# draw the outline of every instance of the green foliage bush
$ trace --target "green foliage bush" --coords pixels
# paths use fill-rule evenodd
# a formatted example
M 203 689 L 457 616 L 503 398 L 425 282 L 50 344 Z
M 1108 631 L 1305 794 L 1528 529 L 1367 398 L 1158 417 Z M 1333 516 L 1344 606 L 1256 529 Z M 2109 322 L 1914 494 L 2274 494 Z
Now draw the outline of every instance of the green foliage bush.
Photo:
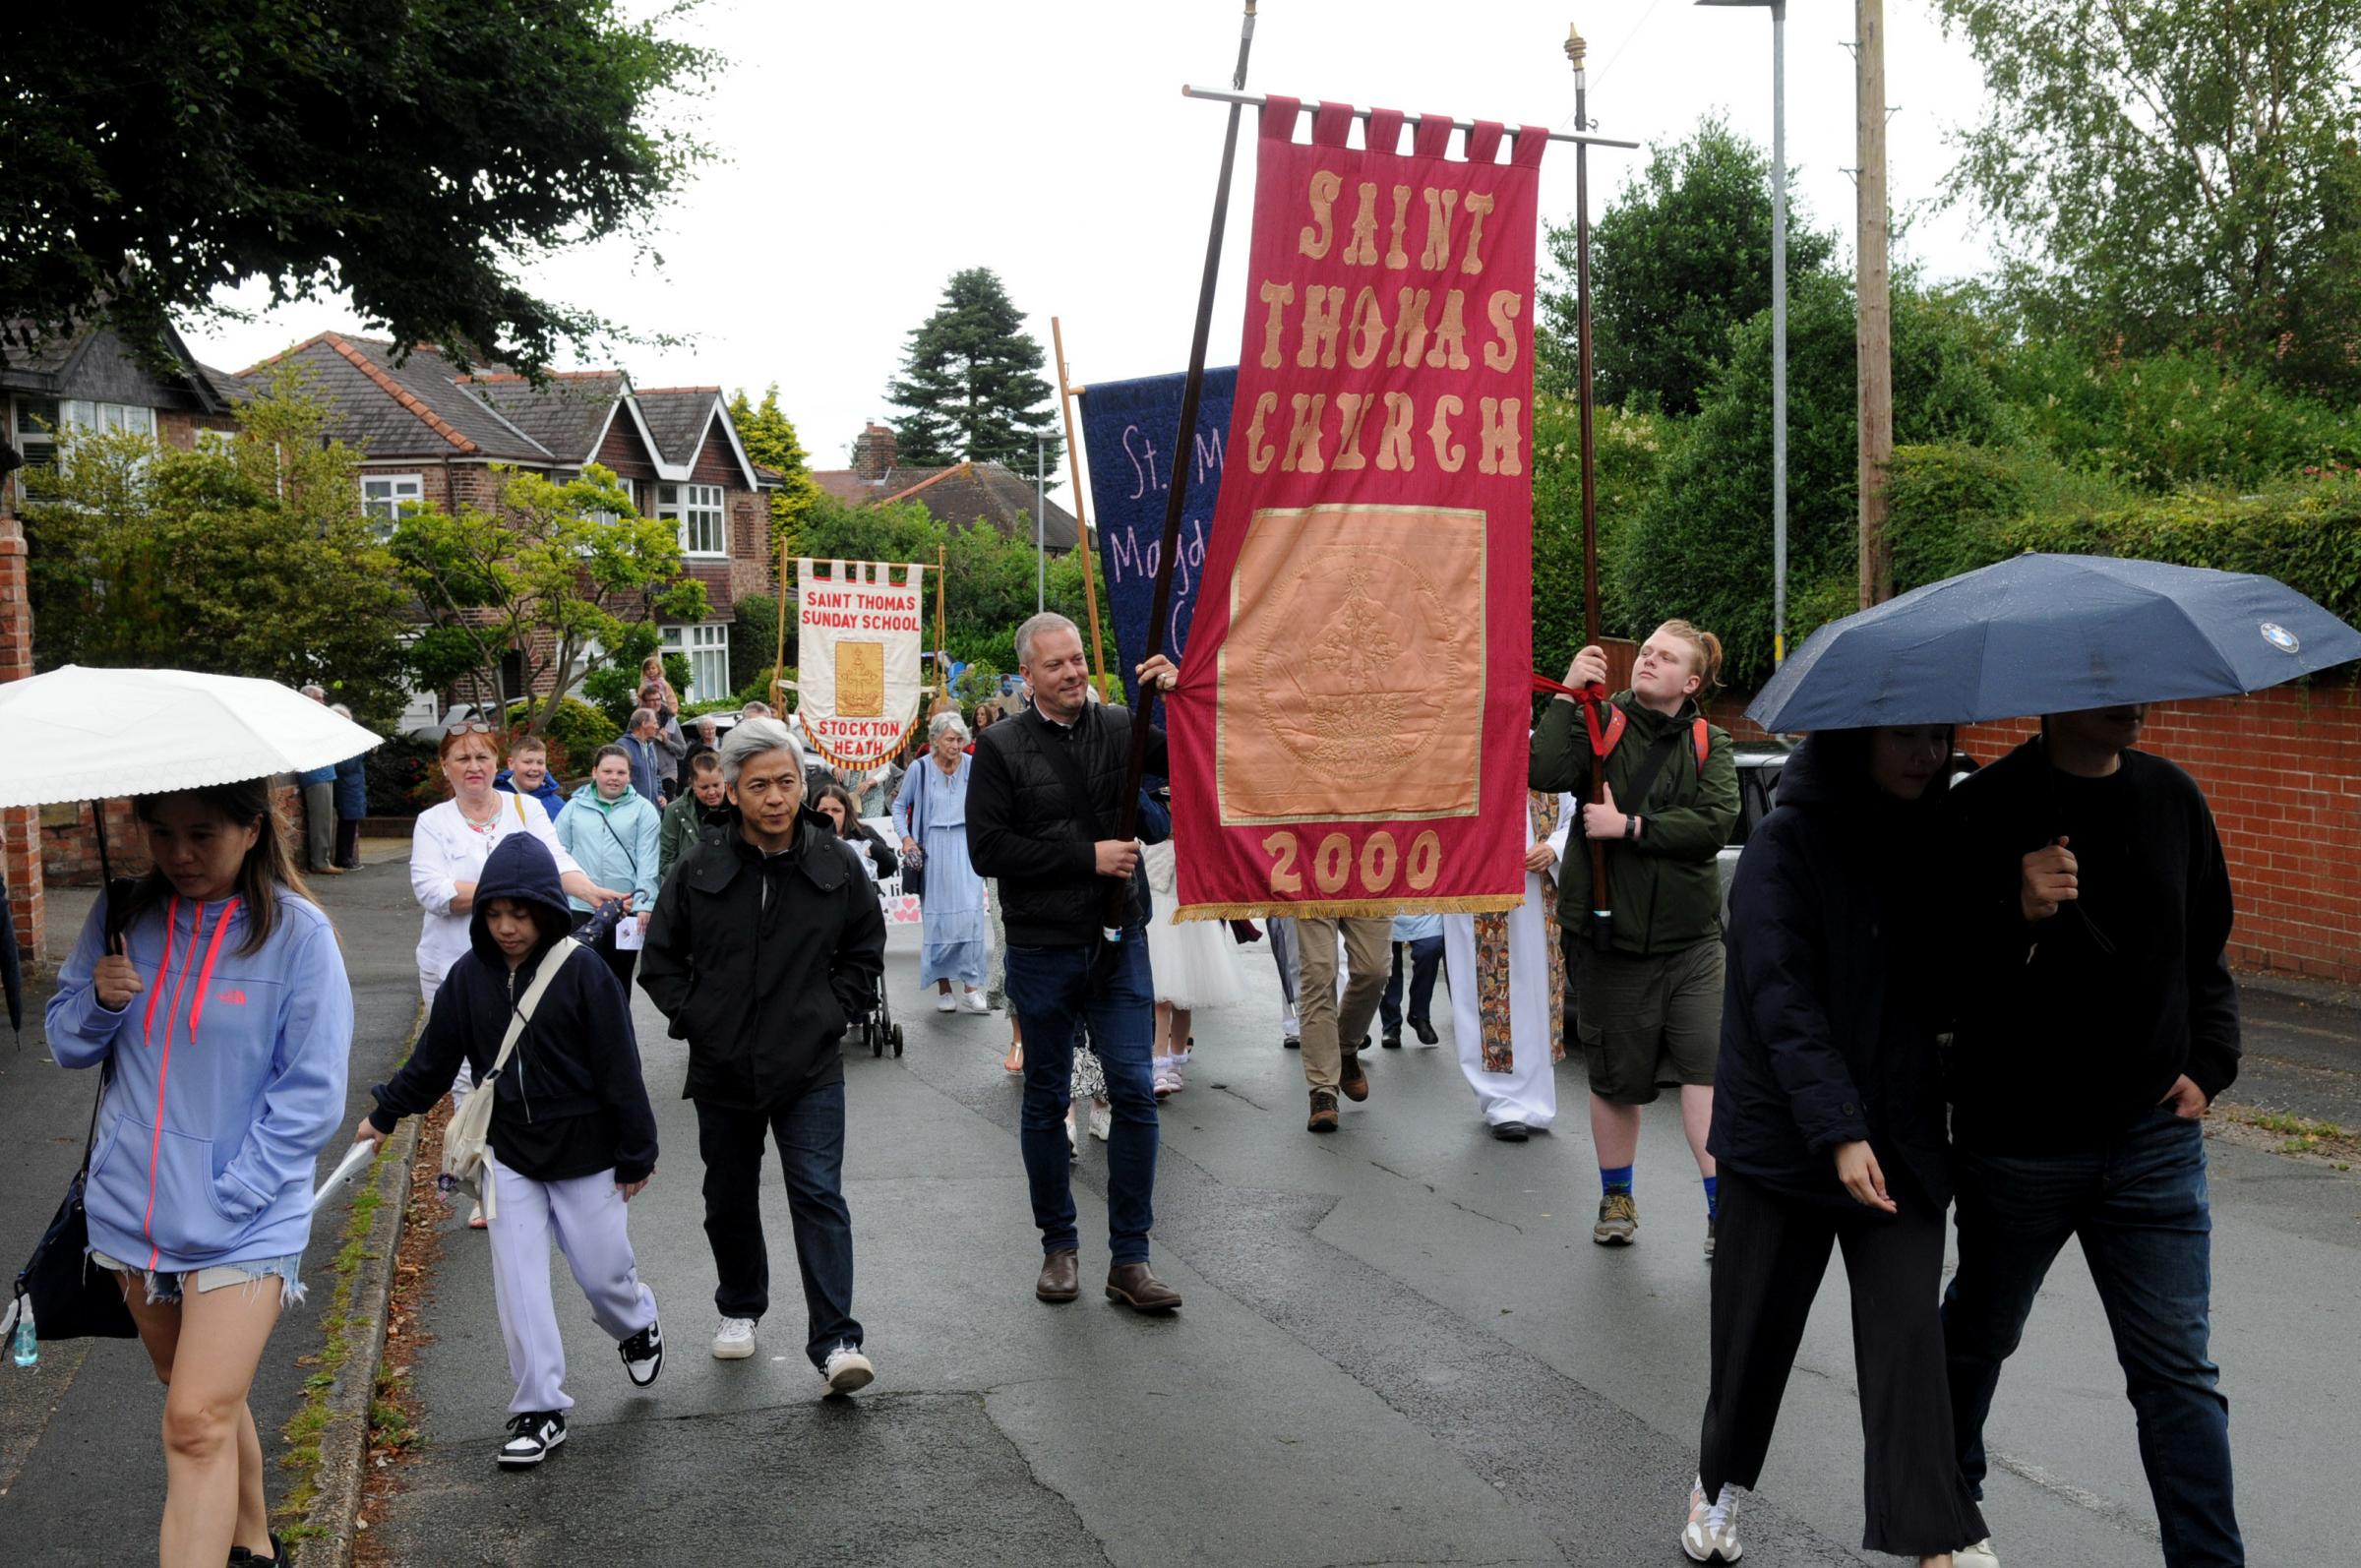
M 621 733 L 621 726 L 606 713 L 579 698 L 562 698 L 542 734 L 549 746 L 552 775 L 570 777 L 588 772 L 587 761 L 600 747 L 615 742 Z
M 729 679 L 733 691 L 741 690 L 758 681 L 767 683 L 777 651 L 779 601 L 769 593 L 742 594 L 735 598 L 735 623 L 730 631 Z M 789 659 L 796 657 L 792 626 L 787 647 Z
M 1533 553 L 1533 657 L 1535 670 L 1553 677 L 1563 671 L 1583 642 L 1583 573 L 1578 409 L 1574 398 L 1540 394 L 1535 401 L 1532 466 L 1534 493 Z M 1682 426 L 1668 417 L 1604 405 L 1595 410 L 1594 439 L 1599 470 L 1596 495 L 1601 561 L 1602 624 L 1609 634 L 1619 634 L 1631 621 L 1623 586 L 1609 565 L 1617 559 L 1632 518 L 1653 498 Z

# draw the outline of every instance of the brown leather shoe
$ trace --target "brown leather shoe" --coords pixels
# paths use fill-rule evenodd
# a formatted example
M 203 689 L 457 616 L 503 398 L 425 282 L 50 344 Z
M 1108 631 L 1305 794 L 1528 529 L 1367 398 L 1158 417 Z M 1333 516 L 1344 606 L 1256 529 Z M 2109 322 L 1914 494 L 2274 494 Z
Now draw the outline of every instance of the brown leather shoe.
M 1339 1128 L 1339 1114 L 1337 1096 L 1327 1089 L 1312 1089 L 1309 1094 L 1309 1116 L 1306 1129 L 1312 1132 L 1333 1132 Z
M 1045 1302 L 1063 1303 L 1078 1299 L 1078 1253 L 1074 1248 L 1050 1252 L 1045 1258 L 1036 1285 L 1036 1297 Z
M 1112 1265 L 1105 1289 L 1106 1296 L 1143 1313 L 1168 1312 L 1180 1306 L 1182 1299 L 1180 1294 L 1157 1279 L 1146 1263 Z
M 1365 1101 L 1369 1094 L 1369 1084 L 1358 1049 L 1342 1052 L 1339 1088 L 1345 1097 L 1357 1103 Z

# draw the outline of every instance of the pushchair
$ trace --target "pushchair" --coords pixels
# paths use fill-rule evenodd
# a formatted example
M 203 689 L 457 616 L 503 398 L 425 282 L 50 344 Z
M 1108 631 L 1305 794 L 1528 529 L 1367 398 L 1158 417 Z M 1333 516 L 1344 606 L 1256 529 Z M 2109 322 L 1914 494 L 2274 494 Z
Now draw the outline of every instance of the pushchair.
M 897 1058 L 903 1055 L 904 1038 L 902 1026 L 892 1020 L 886 984 L 880 979 L 877 987 L 872 1008 L 856 1026 L 876 1057 L 881 1057 L 889 1044 L 893 1055 Z M 895 901 L 901 896 L 901 878 L 897 871 L 895 875 L 878 879 L 874 885 L 883 907 L 890 913 Z

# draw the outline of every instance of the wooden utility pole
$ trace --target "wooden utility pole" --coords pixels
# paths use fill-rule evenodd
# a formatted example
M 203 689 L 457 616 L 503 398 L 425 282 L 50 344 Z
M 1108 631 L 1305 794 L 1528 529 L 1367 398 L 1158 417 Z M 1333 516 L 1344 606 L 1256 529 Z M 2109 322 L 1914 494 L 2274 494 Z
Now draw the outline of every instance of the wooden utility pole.
M 1892 592 L 1891 555 L 1885 536 L 1887 472 L 1893 446 L 1885 93 L 1882 0 L 1856 0 L 1856 323 L 1859 534 L 1859 603 L 1863 609 L 1884 601 Z

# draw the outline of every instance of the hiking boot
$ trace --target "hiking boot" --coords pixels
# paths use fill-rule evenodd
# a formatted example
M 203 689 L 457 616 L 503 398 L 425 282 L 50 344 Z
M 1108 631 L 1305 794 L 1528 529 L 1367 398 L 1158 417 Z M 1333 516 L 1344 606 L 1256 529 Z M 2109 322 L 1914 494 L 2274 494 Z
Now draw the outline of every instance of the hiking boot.
M 1341 1055 L 1339 1088 L 1344 1097 L 1357 1103 L 1363 1102 L 1368 1098 L 1369 1084 L 1358 1050 L 1347 1050 Z M 1365 1037 L 1362 1044 L 1366 1045 Z
M 506 1423 L 511 1434 L 498 1452 L 497 1461 L 502 1468 L 524 1468 L 536 1466 L 566 1440 L 566 1424 L 563 1412 L 518 1413 Z
M 1686 1523 L 1679 1538 L 1684 1554 L 1694 1562 L 1713 1564 L 1736 1563 L 1744 1552 L 1736 1532 L 1737 1488 L 1729 1483 L 1723 1484 L 1718 1498 L 1709 1503 L 1700 1480 L 1693 1482 Z
M 1337 1131 L 1339 1126 L 1338 1099 L 1334 1092 L 1326 1089 L 1314 1089 L 1309 1092 L 1309 1116 L 1307 1121 L 1307 1130 L 1316 1133 Z
M 660 1373 L 665 1357 L 659 1321 L 652 1321 L 645 1328 L 620 1343 L 618 1349 L 630 1379 L 635 1386 L 643 1388 L 653 1383 Z
M 1605 1194 L 1601 1201 L 1598 1220 L 1594 1227 L 1593 1239 L 1597 1244 L 1613 1246 L 1628 1245 L 1635 1239 L 1639 1227 L 1635 1200 L 1630 1192 L 1618 1191 Z

